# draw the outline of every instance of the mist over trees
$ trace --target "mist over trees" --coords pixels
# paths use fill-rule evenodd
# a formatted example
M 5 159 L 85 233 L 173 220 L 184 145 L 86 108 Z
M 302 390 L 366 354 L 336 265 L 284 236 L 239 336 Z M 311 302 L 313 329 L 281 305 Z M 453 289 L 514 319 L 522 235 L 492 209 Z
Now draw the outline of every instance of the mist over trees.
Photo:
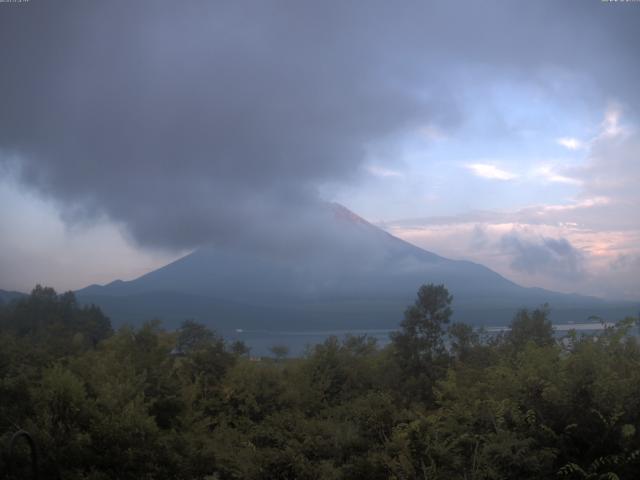
M 37 286 L 29 296 L 0 307 L 0 479 L 12 460 L 14 478 L 29 478 L 28 451 L 20 447 L 10 460 L 6 454 L 11 435 L 20 428 L 31 432 L 38 446 L 42 479 L 411 479 L 416 478 L 447 479 L 634 478 L 640 468 L 640 347 L 632 318 L 606 328 L 597 337 L 572 333 L 560 340 L 554 334 L 547 307 L 517 313 L 508 332 L 492 336 L 463 324 L 449 323 L 455 301 L 443 285 L 423 285 L 388 346 L 381 348 L 368 336 L 329 337 L 324 343 L 311 347 L 303 358 L 286 358 L 287 352 L 280 348 L 272 352 L 276 358 L 251 358 L 245 344 L 228 342 L 205 325 L 186 320 L 177 331 L 165 331 L 159 321 L 150 321 L 138 328 L 123 327 L 115 331 L 98 307 L 80 307 L 71 293 L 58 295 L 53 289 Z

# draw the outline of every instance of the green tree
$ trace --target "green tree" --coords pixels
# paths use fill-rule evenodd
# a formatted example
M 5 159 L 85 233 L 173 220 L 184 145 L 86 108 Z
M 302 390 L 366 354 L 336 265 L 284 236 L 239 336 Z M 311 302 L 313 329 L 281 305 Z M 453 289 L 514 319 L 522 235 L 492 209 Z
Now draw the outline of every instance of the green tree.
M 270 349 L 271 352 L 274 356 L 277 361 L 281 361 L 285 359 L 289 354 L 289 347 L 285 345 L 273 345 Z
M 507 342 L 516 349 L 520 349 L 530 341 L 540 347 L 549 346 L 554 344 L 553 327 L 549 317 L 550 311 L 548 305 L 546 304 L 530 312 L 526 309 L 521 309 L 516 315 L 510 325 L 510 329 L 506 336 Z
M 448 334 L 450 341 L 450 349 L 455 358 L 461 361 L 466 361 L 472 353 L 473 349 L 479 345 L 479 337 L 478 335 L 471 326 L 463 323 L 453 323 L 448 330 Z
M 246 356 L 248 357 L 250 354 L 251 348 L 247 346 L 245 342 L 241 340 L 235 340 L 230 346 L 230 352 L 239 357 Z
M 178 331 L 178 336 L 176 348 L 180 352 L 185 354 L 202 349 L 215 343 L 218 339 L 215 333 L 208 328 L 204 324 L 191 320 L 185 320 L 182 323 Z
M 397 360 L 403 373 L 407 376 L 408 386 L 423 400 L 431 399 L 431 390 L 435 381 L 443 375 L 447 362 L 447 354 L 444 342 L 444 326 L 449 323 L 452 313 L 451 304 L 453 298 L 444 285 L 427 284 L 420 287 L 415 303 L 405 311 L 404 319 L 401 323 L 401 330 L 391 334 L 391 338 Z

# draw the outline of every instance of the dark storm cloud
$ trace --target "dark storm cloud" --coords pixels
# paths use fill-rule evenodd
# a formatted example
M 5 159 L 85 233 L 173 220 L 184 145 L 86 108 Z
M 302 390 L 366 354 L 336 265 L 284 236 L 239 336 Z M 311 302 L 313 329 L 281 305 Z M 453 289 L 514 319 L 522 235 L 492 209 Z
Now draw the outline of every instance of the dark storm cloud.
M 387 2 L 207 2 L 114 1 L 34 2 L 0 5 L 0 96 L 0 146 L 5 158 L 19 158 L 20 180 L 60 204 L 68 220 L 79 221 L 102 212 L 123 225 L 140 243 L 182 248 L 210 241 L 261 241 L 277 232 L 289 236 L 315 222 L 308 214 L 317 203 L 317 187 L 323 183 L 352 178 L 370 146 L 428 123 L 451 129 L 464 117 L 464 106 L 456 105 L 456 94 L 472 73 L 474 85 L 502 75 L 533 82 L 548 69 L 560 68 L 590 77 L 603 91 L 615 84 L 615 93 L 632 104 L 639 98 L 633 82 L 638 76 L 635 46 L 638 11 L 587 2 L 473 2 L 395 3 Z
M 502 236 L 500 243 L 501 251 L 511 257 L 511 266 L 514 270 L 531 274 L 538 273 L 555 276 L 566 279 L 581 279 L 585 275 L 583 254 L 571 245 L 569 241 L 563 238 L 553 238 L 523 235 L 523 233 L 513 232 Z

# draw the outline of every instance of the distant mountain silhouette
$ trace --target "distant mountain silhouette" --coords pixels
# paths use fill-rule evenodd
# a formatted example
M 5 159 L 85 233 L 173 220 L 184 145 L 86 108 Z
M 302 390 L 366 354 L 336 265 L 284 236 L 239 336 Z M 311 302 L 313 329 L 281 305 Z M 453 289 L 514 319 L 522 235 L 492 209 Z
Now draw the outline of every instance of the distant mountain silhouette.
M 22 297 L 26 295 L 26 294 L 19 292 L 13 291 L 9 291 L 1 290 L 0 288 L 0 305 L 8 303 L 15 299 L 17 299 Z
M 496 325 L 508 323 L 519 307 L 534 308 L 543 303 L 550 303 L 554 322 L 583 321 L 592 314 L 609 319 L 617 319 L 636 313 L 635 305 L 630 303 L 611 303 L 592 297 L 562 294 L 538 288 L 523 288 L 482 265 L 467 261 L 450 260 L 422 249 L 391 235 L 338 204 L 333 204 L 314 240 L 287 250 L 287 241 L 278 249 L 250 249 L 230 246 L 201 248 L 165 266 L 131 281 L 116 281 L 103 286 L 93 285 L 76 292 L 81 301 L 100 305 L 116 324 L 124 322 L 137 323 L 152 318 L 160 318 L 170 327 L 184 319 L 191 318 L 207 323 L 221 331 L 240 329 L 293 330 L 324 329 L 394 328 L 402 318 L 404 309 L 412 302 L 420 285 L 427 283 L 444 283 L 454 296 L 454 320 L 475 324 Z

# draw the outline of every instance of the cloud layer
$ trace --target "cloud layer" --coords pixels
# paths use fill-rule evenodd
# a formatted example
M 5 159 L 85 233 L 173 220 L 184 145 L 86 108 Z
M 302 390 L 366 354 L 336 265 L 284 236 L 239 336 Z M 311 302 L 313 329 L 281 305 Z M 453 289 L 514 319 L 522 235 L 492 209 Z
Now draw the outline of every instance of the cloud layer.
M 553 238 L 532 236 L 526 237 L 516 231 L 502 236 L 500 243 L 501 251 L 511 257 L 510 267 L 517 271 L 521 271 L 531 275 L 539 273 L 558 276 L 570 280 L 580 279 L 584 275 L 583 258 L 582 253 L 571 245 L 569 241 L 564 238 Z
M 319 185 L 353 179 L 371 147 L 416 129 L 448 130 L 464 120 L 464 107 L 456 94 L 469 83 L 489 83 L 496 77 L 527 78 L 553 90 L 545 72 L 561 69 L 586 76 L 601 89 L 613 82 L 624 101 L 637 102 L 638 93 L 633 82 L 639 70 L 635 59 L 633 14 L 594 2 L 527 2 L 526 6 L 505 2 L 434 3 L 345 2 L 325 3 L 125 1 L 103 2 L 71 1 L 63 4 L 33 1 L 26 4 L 4 6 L 0 18 L 2 114 L 0 118 L 0 160 L 17 171 L 21 182 L 53 200 L 72 224 L 102 214 L 120 224 L 141 244 L 188 249 L 207 242 L 265 242 L 293 235 L 306 225 L 300 222 L 317 203 Z M 575 31 L 591 32 L 579 40 Z

